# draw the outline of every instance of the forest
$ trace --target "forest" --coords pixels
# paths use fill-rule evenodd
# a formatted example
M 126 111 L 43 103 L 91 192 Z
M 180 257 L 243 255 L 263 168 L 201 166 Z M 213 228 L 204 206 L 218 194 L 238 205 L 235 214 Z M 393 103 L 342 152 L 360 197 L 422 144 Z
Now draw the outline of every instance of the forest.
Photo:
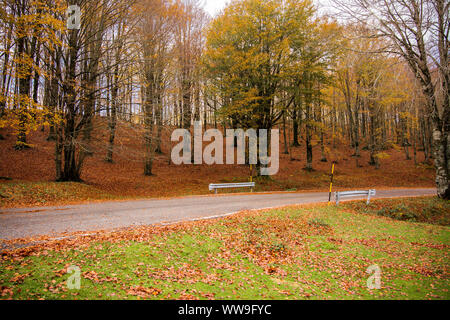
M 0 300 L 146 300 L 145 311 L 160 312 L 168 317 L 221 318 L 237 313 L 259 317 L 288 318 L 308 306 L 307 300 L 450 300 L 450 81 L 449 62 L 450 0 L 0 0 Z M 335 302 L 330 309 L 311 304 L 314 313 L 330 310 L 335 317 L 340 307 Z M 417 313 L 411 303 L 400 312 Z M 348 317 L 348 308 L 342 305 L 343 316 Z M 199 304 L 173 300 L 199 300 Z M 15 302 L 11 311 L 18 314 Z M 214 304 L 205 300 L 223 300 Z
M 450 141 L 449 0 L 334 0 L 334 13 L 319 11 L 315 2 L 310 0 L 235 0 L 214 17 L 205 12 L 201 0 L 0 0 L 0 139 L 5 140 L 7 132 L 13 139 L 1 152 L 26 157 L 27 150 L 36 148 L 29 138 L 38 133 L 41 140 L 51 144 L 52 181 L 69 182 L 90 181 L 83 176 L 93 159 L 112 164 L 119 159 L 138 162 L 143 176 L 159 176 L 156 164 L 162 154 L 170 155 L 170 133 L 178 127 L 193 131 L 193 121 L 201 121 L 203 128 L 236 129 L 280 129 L 281 151 L 291 163 L 299 155 L 304 161 L 300 175 L 312 172 L 322 163 L 339 163 L 350 155 L 354 170 L 367 165 L 362 154 L 368 154 L 368 166 L 380 171 L 392 150 L 403 153 L 398 165 L 410 160 L 416 167 L 423 165 L 434 166 L 438 197 L 450 200 Z M 7 175 L 7 159 L 1 158 L 2 175 Z M 80 7 L 79 17 L 70 10 L 70 6 Z M 343 147 L 351 151 L 349 155 L 341 153 Z M 78 18 L 79 28 L 72 27 Z

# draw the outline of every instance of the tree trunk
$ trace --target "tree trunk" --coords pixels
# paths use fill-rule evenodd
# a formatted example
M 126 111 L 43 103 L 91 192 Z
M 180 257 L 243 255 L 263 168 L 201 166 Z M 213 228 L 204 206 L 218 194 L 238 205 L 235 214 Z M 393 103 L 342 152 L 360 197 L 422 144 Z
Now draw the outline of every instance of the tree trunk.
M 322 112 L 322 108 L 319 107 L 319 111 L 318 114 L 320 118 L 319 120 L 321 125 L 320 130 L 320 135 L 321 153 L 321 162 L 327 162 L 326 154 L 325 149 L 324 136 L 325 124 L 323 118 Z
M 292 145 L 293 147 L 297 147 L 300 146 L 298 139 L 299 135 L 299 130 L 297 112 L 297 108 L 296 104 L 294 104 L 294 108 L 292 113 L 293 129 L 293 141 Z
M 144 146 L 145 150 L 144 163 L 144 176 L 152 176 L 153 174 L 152 170 L 153 168 L 154 151 L 153 140 L 153 125 L 154 121 L 153 117 L 154 97 L 155 90 L 154 89 L 154 76 L 153 71 L 148 71 L 146 76 L 148 85 L 145 91 L 144 114 Z
M 145 128 L 144 139 L 145 157 L 144 162 L 144 176 L 151 176 L 153 175 L 152 171 L 153 167 L 154 152 L 153 141 L 153 106 L 151 102 L 151 96 L 150 98 L 148 93 L 147 100 L 145 106 L 144 124 Z
M 30 68 L 23 70 L 23 68 L 27 68 L 22 61 L 17 67 L 17 73 L 21 75 L 18 80 L 18 89 L 19 93 L 18 108 L 19 116 L 18 133 L 16 142 L 15 147 L 16 150 L 21 150 L 30 147 L 27 143 L 26 136 L 26 126 L 28 119 L 29 107 L 28 109 L 31 77 L 31 72 Z M 27 55 L 26 48 L 28 41 L 26 36 L 21 36 L 17 41 L 17 56 L 22 60 L 26 59 Z
M 286 114 L 284 110 L 283 113 L 283 118 L 282 116 L 283 122 L 283 130 L 284 148 L 284 154 L 289 154 L 288 144 L 287 140 L 286 125 Z
M 311 111 L 311 107 L 308 102 L 306 105 L 306 117 L 305 121 L 306 125 L 305 133 L 306 141 L 307 161 L 306 165 L 305 170 L 309 171 L 313 171 L 313 163 L 312 165 L 313 157 L 312 138 Z
M 66 111 L 63 131 L 63 145 L 62 152 L 64 156 L 63 163 L 63 171 L 61 172 L 59 181 L 81 181 L 76 160 L 76 142 L 77 134 L 75 129 L 76 101 L 77 93 L 75 88 L 76 80 L 76 67 L 79 49 L 78 44 L 78 30 L 69 30 L 69 43 L 68 62 L 66 76 L 66 80 L 64 86 Z
M 112 82 L 111 98 L 109 124 L 110 133 L 107 153 L 105 161 L 112 163 L 113 161 L 113 155 L 115 136 L 116 132 L 117 118 L 118 94 L 119 86 L 119 62 L 121 55 L 121 45 L 119 45 L 116 52 L 115 57 L 115 67 Z M 119 28 L 120 31 L 120 25 Z M 119 35 L 120 38 L 120 32 Z

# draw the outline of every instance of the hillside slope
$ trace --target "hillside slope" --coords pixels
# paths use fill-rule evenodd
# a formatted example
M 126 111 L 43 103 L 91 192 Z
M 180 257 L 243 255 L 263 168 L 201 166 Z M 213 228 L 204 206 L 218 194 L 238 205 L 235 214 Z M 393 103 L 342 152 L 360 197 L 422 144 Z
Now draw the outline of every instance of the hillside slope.
M 15 136 L 10 129 L 1 129 L 0 133 L 5 139 L 0 141 L 0 177 L 7 177 L 13 180 L 0 180 L 1 206 L 50 204 L 70 201 L 100 199 L 154 197 L 166 197 L 209 193 L 208 184 L 215 182 L 241 182 L 249 180 L 249 170 L 247 166 L 233 165 L 177 165 L 169 164 L 170 144 L 168 132 L 163 133 L 162 153 L 156 156 L 152 177 L 143 176 L 143 161 L 142 134 L 139 127 L 121 124 L 118 131 L 113 163 L 104 162 L 108 133 L 105 125 L 101 126 L 93 140 L 95 153 L 85 163 L 82 175 L 84 185 L 54 183 L 54 142 L 46 142 L 47 132 L 36 131 L 29 134 L 28 141 L 33 147 L 27 150 L 14 151 Z M 337 159 L 334 188 L 396 187 L 434 187 L 434 169 L 429 165 L 420 164 L 416 167 L 412 160 L 406 162 L 404 152 L 394 149 L 386 151 L 390 158 L 381 159 L 381 168 L 378 170 L 368 164 L 369 156 L 368 151 L 362 151 L 362 156 L 359 160 L 360 167 L 356 167 L 351 149 L 342 141 L 335 150 L 330 144 L 328 160 Z M 306 153 L 304 145 L 292 149 L 292 155 L 282 154 L 283 146 L 280 142 L 280 169 L 277 175 L 257 181 L 257 191 L 315 190 L 326 191 L 329 186 L 330 161 L 320 163 L 321 155 L 319 145 L 314 148 L 314 172 L 303 171 L 306 163 Z M 417 156 L 419 161 L 423 160 L 423 155 L 420 151 Z

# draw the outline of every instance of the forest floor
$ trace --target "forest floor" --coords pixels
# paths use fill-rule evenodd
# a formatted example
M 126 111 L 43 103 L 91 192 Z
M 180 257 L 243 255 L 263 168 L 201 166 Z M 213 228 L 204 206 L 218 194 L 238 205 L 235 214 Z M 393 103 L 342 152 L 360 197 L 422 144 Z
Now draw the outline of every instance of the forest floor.
M 435 197 L 375 200 L 368 206 L 362 201 L 345 203 L 340 206 L 314 205 L 293 206 L 277 209 L 243 212 L 235 216 L 214 220 L 184 223 L 168 227 L 141 227 L 134 229 L 49 242 L 36 246 L 3 253 L 0 257 L 0 299 L 280 299 L 450 299 L 449 255 L 450 241 L 450 203 Z M 369 267 L 380 272 L 380 289 L 369 289 L 367 283 L 374 284 L 369 278 L 374 275 L 367 272 Z M 67 282 L 74 277 L 79 267 L 80 289 L 68 289 Z
M 88 158 L 83 168 L 82 175 L 83 183 L 55 183 L 54 143 L 45 141 L 49 132 L 33 131 L 28 136 L 28 143 L 33 147 L 22 151 L 14 151 L 15 136 L 11 129 L 3 128 L 0 132 L 4 139 L 0 141 L 0 207 L 45 206 L 95 201 L 171 197 L 208 194 L 208 183 L 235 182 L 244 182 L 249 180 L 249 170 L 247 166 L 237 165 L 178 165 L 169 164 L 171 145 L 168 132 L 163 132 L 162 154 L 156 155 L 153 171 L 154 175 L 149 177 L 143 176 L 143 162 L 142 133 L 140 127 L 122 124 L 118 128 L 114 154 L 114 163 L 104 162 L 108 132 L 105 124 L 99 129 L 93 139 L 94 156 Z M 256 179 L 256 191 L 325 191 L 329 188 L 331 161 L 337 160 L 334 183 L 335 189 L 374 188 L 434 187 L 434 166 L 419 162 L 424 160 L 423 152 L 418 152 L 417 158 L 419 163 L 415 166 L 413 160 L 405 160 L 404 150 L 397 148 L 393 148 L 384 152 L 380 170 L 369 165 L 369 152 L 364 149 L 358 161 L 360 166 L 356 168 L 356 158 L 352 157 L 353 151 L 345 141 L 337 141 L 337 148 L 333 148 L 331 144 L 326 145 L 328 162 L 321 162 L 320 146 L 314 140 L 314 171 L 310 172 L 304 170 L 306 162 L 306 153 L 304 143 L 300 146 L 292 149 L 291 155 L 281 153 L 284 149 L 280 143 L 280 169 L 277 175 L 261 179 Z M 236 192 L 231 190 L 222 192 Z

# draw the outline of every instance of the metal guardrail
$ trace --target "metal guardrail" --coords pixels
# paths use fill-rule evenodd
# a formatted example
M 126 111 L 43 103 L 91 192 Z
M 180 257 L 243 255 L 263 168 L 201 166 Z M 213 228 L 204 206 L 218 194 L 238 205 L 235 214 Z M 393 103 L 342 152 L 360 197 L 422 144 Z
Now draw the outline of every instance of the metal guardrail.
M 214 190 L 217 195 L 217 189 L 228 188 L 232 188 L 247 187 L 251 188 L 252 193 L 255 186 L 255 182 L 246 182 L 244 183 L 227 183 L 215 184 L 211 184 L 209 185 L 209 189 L 210 191 Z
M 371 190 L 363 191 L 351 191 L 335 192 L 336 205 L 339 205 L 340 200 L 344 197 L 361 196 L 367 196 L 367 204 L 371 203 L 370 202 L 371 197 L 376 195 L 376 190 L 372 189 Z

